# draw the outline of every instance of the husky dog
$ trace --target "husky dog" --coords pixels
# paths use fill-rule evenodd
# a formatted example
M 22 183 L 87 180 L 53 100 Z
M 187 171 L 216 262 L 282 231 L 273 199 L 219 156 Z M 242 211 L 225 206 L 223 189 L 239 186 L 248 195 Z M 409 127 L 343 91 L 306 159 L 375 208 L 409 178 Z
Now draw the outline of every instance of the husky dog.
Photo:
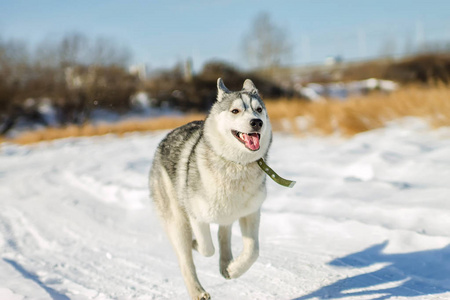
M 220 272 L 226 279 L 237 278 L 247 271 L 256 260 L 259 253 L 258 233 L 260 218 L 260 208 L 266 196 L 265 174 L 255 161 L 266 157 L 272 140 L 271 126 L 265 106 L 252 80 L 245 80 L 242 91 L 232 92 L 226 88 L 220 77 L 217 82 L 217 100 L 213 105 L 205 121 L 194 121 L 172 131 L 162 141 L 157 148 L 150 173 L 149 185 L 152 197 L 175 251 L 187 289 L 192 299 L 201 300 L 210 299 L 210 295 L 205 291 L 198 280 L 192 254 L 192 248 L 205 256 L 212 256 L 215 251 L 211 236 L 210 223 L 219 224 L 218 237 L 220 252 Z M 232 223 L 239 220 L 243 241 L 243 250 L 237 258 L 233 259 L 231 248 Z

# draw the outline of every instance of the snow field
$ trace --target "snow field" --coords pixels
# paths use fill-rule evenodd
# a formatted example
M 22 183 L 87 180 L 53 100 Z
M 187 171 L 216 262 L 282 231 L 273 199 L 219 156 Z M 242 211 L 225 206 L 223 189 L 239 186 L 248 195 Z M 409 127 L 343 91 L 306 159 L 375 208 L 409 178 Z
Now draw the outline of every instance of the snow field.
M 199 278 L 206 290 L 217 299 L 450 299 L 450 127 L 432 131 L 422 120 L 407 118 L 390 124 L 385 128 L 359 134 L 350 139 L 311 136 L 302 138 L 276 133 L 270 154 L 269 165 L 283 177 L 298 181 L 293 190 L 282 187 L 268 179 L 268 197 L 263 206 L 260 233 L 260 257 L 250 270 L 239 279 L 228 281 L 220 276 L 217 252 L 211 259 L 194 254 Z M 0 299 L 188 299 L 173 250 L 161 227 L 148 197 L 147 176 L 155 148 L 166 132 L 147 134 L 131 134 L 121 138 L 110 136 L 61 140 L 32 146 L 3 145 L 0 151 Z M 233 229 L 233 250 L 236 255 L 241 249 L 240 229 L 236 225 Z M 218 227 L 212 226 L 214 236 Z

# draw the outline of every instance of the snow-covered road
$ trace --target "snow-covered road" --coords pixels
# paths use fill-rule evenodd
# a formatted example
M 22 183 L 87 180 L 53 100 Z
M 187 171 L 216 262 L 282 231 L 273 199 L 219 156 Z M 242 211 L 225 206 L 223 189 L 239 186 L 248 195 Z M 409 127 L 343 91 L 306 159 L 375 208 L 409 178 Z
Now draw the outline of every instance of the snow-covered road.
M 420 119 L 404 119 L 381 129 L 357 135 L 350 139 L 310 137 L 301 138 L 275 133 L 269 162 L 272 168 L 284 177 L 298 181 L 294 189 L 286 189 L 268 180 L 268 196 L 262 210 L 260 257 L 253 267 L 239 279 L 228 281 L 221 277 L 218 268 L 218 254 L 206 259 L 195 253 L 195 259 L 200 280 L 213 299 L 418 299 L 450 299 L 450 127 L 431 131 Z M 188 299 L 174 254 L 154 212 L 147 190 L 147 176 L 154 150 L 166 132 L 148 134 L 132 134 L 122 138 L 111 136 L 62 140 L 30 146 L 3 145 L 0 149 L 0 299 Z M 233 227 L 233 251 L 238 252 L 241 248 L 239 227 Z

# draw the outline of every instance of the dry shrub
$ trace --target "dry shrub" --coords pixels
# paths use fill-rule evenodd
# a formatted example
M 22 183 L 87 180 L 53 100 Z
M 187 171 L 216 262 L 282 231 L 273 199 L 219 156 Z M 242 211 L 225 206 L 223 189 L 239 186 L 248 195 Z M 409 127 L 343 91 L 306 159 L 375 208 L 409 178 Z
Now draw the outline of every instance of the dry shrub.
M 376 93 L 365 96 L 351 98 L 345 101 L 328 101 L 313 103 L 298 99 L 266 100 L 266 104 L 275 130 L 286 130 L 300 134 L 310 133 L 331 134 L 337 133 L 347 136 L 384 126 L 387 122 L 406 116 L 414 116 L 423 118 L 435 127 L 450 126 L 450 88 L 443 85 L 432 87 L 408 86 L 390 94 Z M 38 131 L 26 132 L 12 140 L 0 139 L 0 143 L 7 141 L 22 144 L 27 144 L 69 137 L 90 136 L 110 134 L 122 135 L 129 132 L 149 131 L 175 128 L 191 121 L 204 119 L 204 114 L 194 114 L 181 117 L 163 117 L 142 121 L 133 120 L 112 124 L 104 124 L 96 125 L 88 124 L 80 127 L 72 125 L 62 128 L 49 128 Z M 303 121 L 303 125 L 299 126 L 299 121 Z
M 279 128 L 279 120 L 288 120 L 293 131 L 303 133 L 307 132 L 328 134 L 339 133 L 347 136 L 384 126 L 388 121 L 407 116 L 414 116 L 424 118 L 433 126 L 437 127 L 450 125 L 450 88 L 443 85 L 432 87 L 409 86 L 391 94 L 375 93 L 366 96 L 354 97 L 344 101 L 328 101 L 317 103 L 312 103 L 299 100 L 291 100 L 287 99 L 267 101 L 267 107 L 275 128 Z M 299 128 L 297 123 L 298 117 L 302 117 L 308 121 L 308 128 Z

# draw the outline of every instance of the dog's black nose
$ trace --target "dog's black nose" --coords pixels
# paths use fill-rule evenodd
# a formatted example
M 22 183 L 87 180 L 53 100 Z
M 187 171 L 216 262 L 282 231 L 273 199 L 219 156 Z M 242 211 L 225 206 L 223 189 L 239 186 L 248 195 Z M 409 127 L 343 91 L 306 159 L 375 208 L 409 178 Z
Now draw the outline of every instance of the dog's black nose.
M 260 130 L 263 124 L 263 121 L 260 119 L 251 119 L 250 122 L 250 126 L 251 126 L 253 130 L 257 131 Z

